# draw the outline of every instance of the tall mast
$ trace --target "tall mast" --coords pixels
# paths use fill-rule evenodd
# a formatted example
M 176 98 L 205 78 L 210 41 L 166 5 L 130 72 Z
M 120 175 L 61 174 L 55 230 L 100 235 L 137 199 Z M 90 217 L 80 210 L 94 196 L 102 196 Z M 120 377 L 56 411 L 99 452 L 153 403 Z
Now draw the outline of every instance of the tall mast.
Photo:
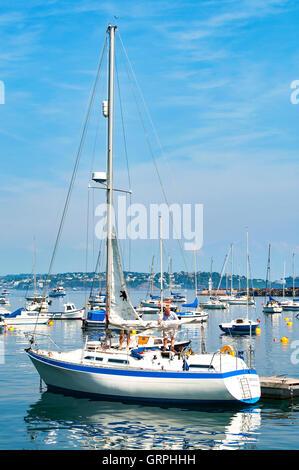
M 154 279 L 154 261 L 155 257 L 153 256 L 152 260 L 151 275 L 151 295 L 153 295 Z
M 271 289 L 270 278 L 270 258 L 271 244 L 269 244 L 268 257 L 267 269 L 266 280 L 265 296 L 265 300 L 266 302 L 267 293 L 267 289 L 269 292 L 269 298 L 271 294 L 270 289 Z
M 161 312 L 163 315 L 163 266 L 162 253 L 163 249 L 162 242 L 162 219 L 160 214 L 159 219 L 160 237 L 160 302 Z
M 211 295 L 212 285 L 212 276 L 213 262 L 213 258 L 211 258 L 210 276 L 208 284 L 209 294 L 210 295 Z
M 233 242 L 231 245 L 231 297 L 233 293 Z
M 271 253 L 271 244 L 269 244 L 269 268 L 268 266 L 269 274 L 269 298 L 271 295 L 271 263 L 270 259 Z
M 111 310 L 111 293 L 113 257 L 112 248 L 113 222 L 113 124 L 114 102 L 114 67 L 115 45 L 115 29 L 118 27 L 109 25 L 107 31 L 110 40 L 109 45 L 109 66 L 108 89 L 108 130 L 107 153 L 107 248 L 106 271 L 106 311 L 107 319 L 109 319 L 109 314 Z
M 284 260 L 283 269 L 283 299 L 285 296 L 285 287 L 286 279 L 285 281 L 286 271 L 286 263 Z
M 293 298 L 295 298 L 295 253 L 293 253 L 292 260 L 292 267 L 293 283 Z
M 37 291 L 36 274 L 36 243 L 35 236 L 33 240 L 34 244 L 34 296 L 37 295 Z
M 246 316 L 248 320 L 249 306 L 249 287 L 248 278 L 249 274 L 248 257 L 248 228 L 246 231 L 246 287 L 247 303 L 247 307 Z
M 197 298 L 197 274 L 196 257 L 196 249 L 194 249 L 194 273 L 195 279 L 194 277 L 195 281 L 195 298 Z

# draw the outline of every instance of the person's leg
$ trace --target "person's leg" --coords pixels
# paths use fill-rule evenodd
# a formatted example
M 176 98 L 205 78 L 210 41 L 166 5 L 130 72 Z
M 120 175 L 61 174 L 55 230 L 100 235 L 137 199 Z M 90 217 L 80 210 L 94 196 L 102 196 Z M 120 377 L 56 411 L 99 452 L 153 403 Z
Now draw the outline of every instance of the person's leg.
M 120 334 L 120 339 L 119 348 L 121 348 L 123 343 L 124 335 L 124 334 L 122 331 Z

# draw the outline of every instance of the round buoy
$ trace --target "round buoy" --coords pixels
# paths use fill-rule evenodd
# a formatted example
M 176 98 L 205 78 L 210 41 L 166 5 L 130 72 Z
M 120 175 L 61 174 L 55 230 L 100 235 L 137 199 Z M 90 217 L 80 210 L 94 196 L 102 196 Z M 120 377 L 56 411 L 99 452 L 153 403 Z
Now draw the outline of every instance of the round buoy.
M 287 322 L 291 320 L 287 317 L 286 317 L 283 319 Z
M 281 339 L 281 343 L 286 344 L 289 342 L 289 338 L 285 337 L 282 337 Z
M 278 340 L 275 338 L 274 337 L 273 342 L 276 342 Z
M 10 331 L 14 331 L 14 328 L 12 326 L 7 329 Z
M 260 328 L 256 328 L 255 332 L 256 330 L 256 334 L 261 334 L 261 329 Z
M 292 326 L 293 325 L 292 321 L 288 321 L 287 324 L 287 326 Z
M 259 319 L 257 319 L 257 322 L 260 323 L 262 321 Z
M 54 323 L 51 319 L 48 323 L 49 326 L 53 326 Z
M 136 335 L 136 330 L 132 330 L 131 333 L 132 335 Z

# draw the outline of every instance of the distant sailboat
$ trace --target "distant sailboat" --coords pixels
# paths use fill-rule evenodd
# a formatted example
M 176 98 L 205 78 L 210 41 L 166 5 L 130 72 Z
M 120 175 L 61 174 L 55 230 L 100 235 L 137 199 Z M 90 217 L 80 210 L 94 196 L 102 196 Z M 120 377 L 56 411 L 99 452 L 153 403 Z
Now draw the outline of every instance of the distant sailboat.
M 269 298 L 268 296 L 268 301 L 264 304 L 263 308 L 263 312 L 266 313 L 281 313 L 282 311 L 282 307 L 279 302 L 274 299 L 271 295 L 271 272 L 270 268 L 271 264 L 270 260 L 271 258 L 271 244 L 269 244 L 268 259 L 267 269 L 266 284 L 266 290 L 265 288 L 266 293 L 268 292 Z
M 182 308 L 184 309 L 177 312 L 177 316 L 180 318 L 196 318 L 200 322 L 206 321 L 208 318 L 209 314 L 200 308 L 197 296 L 197 271 L 196 254 L 196 250 L 194 250 L 194 274 L 195 296 L 195 300 L 191 303 L 187 304 L 187 303 L 182 304 Z
M 212 296 L 211 293 L 213 285 L 212 282 L 212 273 L 213 257 L 211 260 L 211 264 L 210 275 L 208 284 L 209 294 L 209 299 L 200 303 L 199 305 L 205 309 L 217 310 L 219 309 L 221 310 L 230 308 L 228 302 L 224 301 L 221 300 L 220 296 L 216 295 Z M 216 293 L 218 293 L 220 287 L 222 276 L 222 272 L 221 274 L 219 284 Z M 225 267 L 227 256 L 227 254 L 226 256 L 224 265 Z
M 284 297 L 284 300 L 280 302 L 281 307 L 282 305 L 283 310 L 298 311 L 299 309 L 299 299 L 296 299 L 295 296 L 295 253 L 293 253 L 292 258 L 292 275 L 293 283 L 292 294 L 292 298 L 290 299 L 285 299 Z M 283 282 L 285 282 L 285 278 L 284 276 Z

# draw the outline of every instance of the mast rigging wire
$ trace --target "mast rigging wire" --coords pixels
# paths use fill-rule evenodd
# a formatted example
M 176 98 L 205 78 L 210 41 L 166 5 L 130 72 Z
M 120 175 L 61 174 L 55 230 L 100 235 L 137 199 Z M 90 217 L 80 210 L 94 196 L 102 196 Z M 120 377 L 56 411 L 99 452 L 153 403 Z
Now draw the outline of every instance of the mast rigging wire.
M 61 238 L 62 233 L 69 203 L 77 173 L 78 168 L 81 157 L 84 144 L 90 119 L 91 112 L 94 102 L 102 66 L 104 54 L 107 46 L 108 39 L 106 34 L 104 46 L 102 52 L 97 70 L 97 72 L 90 99 L 84 124 L 80 141 L 77 153 L 74 167 L 68 190 L 64 207 L 53 251 L 48 272 L 43 295 L 45 298 L 48 287 L 49 282 L 49 278 L 52 272 L 53 266 L 55 259 L 59 242 Z M 33 334 L 34 335 L 36 331 L 37 323 L 41 308 L 40 308 L 38 312 L 37 318 L 34 329 Z

